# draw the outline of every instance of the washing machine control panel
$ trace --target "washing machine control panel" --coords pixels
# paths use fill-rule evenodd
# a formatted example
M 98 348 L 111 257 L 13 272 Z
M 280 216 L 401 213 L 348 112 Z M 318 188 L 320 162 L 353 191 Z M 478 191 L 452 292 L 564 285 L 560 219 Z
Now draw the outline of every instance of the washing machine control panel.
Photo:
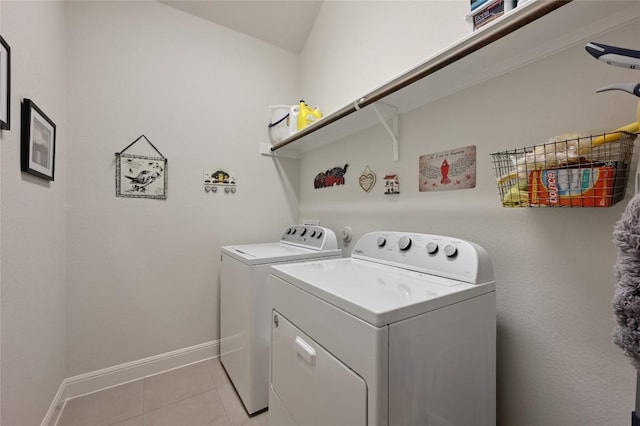
M 294 225 L 287 228 L 283 234 L 280 240 L 281 243 L 290 244 L 302 247 L 319 250 L 332 250 L 337 249 L 337 239 L 334 232 L 330 229 L 324 227 L 312 225 Z
M 474 243 L 453 237 L 429 234 L 394 232 L 380 232 L 367 233 L 358 241 L 353 250 L 352 257 L 375 262 L 454 279 L 477 284 L 493 281 L 493 275 L 491 262 L 486 250 Z

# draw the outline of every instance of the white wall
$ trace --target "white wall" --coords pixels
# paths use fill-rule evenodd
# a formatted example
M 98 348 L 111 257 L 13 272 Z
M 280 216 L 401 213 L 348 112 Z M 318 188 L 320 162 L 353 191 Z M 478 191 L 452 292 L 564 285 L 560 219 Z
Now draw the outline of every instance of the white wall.
M 637 99 L 622 93 L 595 94 L 597 88 L 617 82 L 634 81 L 638 73 L 603 65 L 584 52 L 584 42 L 573 48 L 401 116 L 400 127 L 400 161 L 392 162 L 389 138 L 380 126 L 306 154 L 301 161 L 300 217 L 319 219 L 322 224 L 339 231 L 346 225 L 354 230 L 354 242 L 365 232 L 382 229 L 455 235 L 481 244 L 492 254 L 497 285 L 498 314 L 498 425 L 628 425 L 635 398 L 635 372 L 611 339 L 614 322 L 611 304 L 615 280 L 613 269 L 616 253 L 611 233 L 627 202 L 603 209 L 505 209 L 499 201 L 489 153 L 544 142 L 554 135 L 615 127 L 634 121 Z M 418 192 L 418 156 L 468 145 L 477 145 L 477 187 L 468 191 Z M 353 29 L 344 28 L 341 21 L 335 21 L 340 28 L 324 23 L 331 31 L 314 35 L 323 40 L 322 49 L 305 51 L 305 57 L 314 57 L 316 62 L 329 61 Z M 345 186 L 314 190 L 313 180 L 317 172 L 349 163 Z M 604 43 L 633 47 L 640 38 L 637 22 L 597 39 Z M 383 196 L 382 177 L 391 171 L 399 174 L 401 195 Z M 358 178 L 367 165 L 377 174 L 378 182 L 369 194 L 358 187 Z M 341 75 L 336 88 L 359 81 L 361 74 Z M 406 12 L 402 2 L 396 2 L 394 19 Z M 371 14 L 375 9 L 361 3 L 362 14 Z M 376 45 L 375 35 L 369 34 L 368 43 Z M 394 43 L 403 44 L 401 36 Z
M 11 131 L 1 131 L 0 158 L 2 192 L 0 198 L 2 252 L 0 258 L 1 276 L 2 398 L 2 416 L 0 423 L 4 425 L 39 425 L 65 375 L 65 236 L 66 228 L 65 203 L 67 168 L 66 157 L 68 146 L 65 106 L 65 88 L 64 9 L 61 2 L 23 2 L 3 1 L 0 21 L 2 35 L 10 46 L 12 58 Z M 31 98 L 57 125 L 55 181 L 49 182 L 20 172 L 20 106 L 22 98 Z
M 269 104 L 285 103 L 295 96 L 298 56 L 155 2 L 71 2 L 67 3 L 68 100 L 69 130 L 68 211 L 67 376 L 71 376 L 219 339 L 218 278 L 220 245 L 236 243 L 272 241 L 297 217 L 297 197 L 280 184 L 279 171 L 271 158 L 259 156 L 258 143 L 266 141 Z M 115 154 L 143 133 L 168 159 L 168 196 L 166 200 L 115 198 Z M 222 167 L 235 173 L 239 187 L 235 195 L 204 193 L 202 171 Z M 283 162 L 295 192 L 298 178 L 296 161 Z
M 297 217 L 298 163 L 291 161 L 278 162 L 258 155 L 258 142 L 265 141 L 269 105 L 288 102 L 296 96 L 297 56 L 154 2 L 2 2 L 1 33 L 12 47 L 12 131 L 1 131 L 1 267 L 2 402 L 0 423 L 10 425 L 39 425 L 64 378 L 218 339 L 218 263 L 220 245 L 272 240 Z M 115 198 L 115 154 L 141 134 L 145 134 L 169 160 L 168 199 L 163 201 Z M 20 99 L 31 97 L 57 124 L 56 180 L 51 184 L 20 172 Z M 234 195 L 204 193 L 202 171 L 220 167 L 235 172 L 239 191 Z M 281 186 L 281 175 L 292 180 Z
M 464 18 L 470 2 L 461 0 L 405 1 L 325 1 L 301 54 L 301 95 L 309 104 L 319 106 L 322 111 L 327 114 L 347 105 L 401 73 L 468 34 L 468 26 Z

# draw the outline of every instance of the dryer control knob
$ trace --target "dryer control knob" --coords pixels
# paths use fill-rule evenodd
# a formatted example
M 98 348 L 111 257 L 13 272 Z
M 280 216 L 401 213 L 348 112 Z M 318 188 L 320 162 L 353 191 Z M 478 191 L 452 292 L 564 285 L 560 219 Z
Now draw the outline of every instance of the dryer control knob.
M 318 231 L 316 238 L 320 239 L 321 238 L 323 234 L 322 231 Z
M 426 245 L 426 249 L 429 254 L 436 254 L 438 251 L 438 244 L 432 241 Z
M 451 258 L 455 257 L 458 253 L 458 251 L 456 247 L 453 245 L 449 244 L 444 247 L 444 252 L 447 257 Z
M 307 232 L 307 228 L 303 228 L 300 234 L 300 236 L 304 236 Z
M 377 246 L 380 247 L 384 247 L 386 243 L 386 238 L 383 237 L 379 237 L 377 240 Z
M 412 241 L 409 237 L 405 236 L 404 236 L 400 238 L 398 242 L 399 249 L 402 251 L 406 251 L 407 250 L 411 247 Z
M 288 228 L 286 232 L 286 234 L 291 234 L 292 232 L 292 228 Z

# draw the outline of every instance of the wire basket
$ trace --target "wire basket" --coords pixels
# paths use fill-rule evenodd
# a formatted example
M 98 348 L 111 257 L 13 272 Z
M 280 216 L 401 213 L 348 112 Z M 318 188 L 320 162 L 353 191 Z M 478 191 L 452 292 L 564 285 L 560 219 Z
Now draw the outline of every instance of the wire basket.
M 506 151 L 491 154 L 500 198 L 504 207 L 608 207 L 624 199 L 633 151 L 633 145 L 636 135 L 625 132 L 613 132 L 570 139 L 554 139 L 545 144 Z

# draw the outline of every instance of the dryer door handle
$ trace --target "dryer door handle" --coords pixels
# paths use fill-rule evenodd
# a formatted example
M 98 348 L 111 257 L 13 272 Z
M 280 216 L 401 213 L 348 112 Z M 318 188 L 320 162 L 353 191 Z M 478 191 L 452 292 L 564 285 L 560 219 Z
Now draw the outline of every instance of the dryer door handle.
M 296 344 L 296 352 L 309 364 L 313 366 L 315 363 L 316 353 L 314 349 L 308 344 L 299 336 L 296 336 L 295 342 Z

